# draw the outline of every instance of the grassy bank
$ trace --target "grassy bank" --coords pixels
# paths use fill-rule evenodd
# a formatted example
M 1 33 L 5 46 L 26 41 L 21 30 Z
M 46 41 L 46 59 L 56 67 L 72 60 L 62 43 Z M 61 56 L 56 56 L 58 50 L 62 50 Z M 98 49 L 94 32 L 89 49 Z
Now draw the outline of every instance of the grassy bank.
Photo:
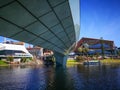
M 120 59 L 103 59 L 105 60 L 101 60 L 99 61 L 103 64 L 120 64 Z M 82 63 L 75 60 L 67 60 L 67 65 L 71 64 L 75 65 L 73 64 L 78 64 Z
M 100 63 L 107 64 L 120 64 L 120 59 L 105 59 L 100 61 L 102 62 Z
M 80 62 L 77 62 L 77 61 L 73 59 L 74 60 L 71 59 L 69 60 L 67 60 L 67 64 L 80 64 Z
M 8 64 L 7 64 L 3 61 L 0 60 L 0 66 L 8 66 Z

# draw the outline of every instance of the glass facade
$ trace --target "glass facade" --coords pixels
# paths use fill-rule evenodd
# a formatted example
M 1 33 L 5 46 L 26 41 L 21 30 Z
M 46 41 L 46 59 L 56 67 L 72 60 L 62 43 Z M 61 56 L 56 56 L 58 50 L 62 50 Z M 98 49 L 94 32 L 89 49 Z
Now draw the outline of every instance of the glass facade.
M 101 42 L 101 39 L 90 38 L 86 38 L 84 37 L 79 41 L 78 41 L 75 51 L 77 53 L 79 53 L 78 48 L 81 47 L 85 48 L 86 43 L 88 46 L 88 50 L 89 48 L 88 54 L 96 54 L 97 53 L 102 54 L 104 52 L 105 55 L 109 55 L 112 54 L 114 47 L 114 42 L 109 40 L 102 40 Z

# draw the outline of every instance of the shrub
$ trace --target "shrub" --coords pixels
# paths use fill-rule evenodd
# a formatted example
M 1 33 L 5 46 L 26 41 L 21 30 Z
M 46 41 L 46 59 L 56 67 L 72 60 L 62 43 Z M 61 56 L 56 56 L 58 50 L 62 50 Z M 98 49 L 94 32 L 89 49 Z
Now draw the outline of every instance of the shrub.
M 76 59 L 76 61 L 83 61 L 84 60 L 82 56 L 77 56 Z
M 31 61 L 34 59 L 31 57 L 27 58 Z
M 14 57 L 10 56 L 8 56 L 7 58 L 7 62 L 8 61 L 12 62 L 14 59 Z
M 22 57 L 20 62 L 22 62 L 22 63 L 26 62 L 27 58 L 26 57 Z
M 33 57 L 22 57 L 20 62 L 24 63 L 27 62 L 34 60 L 31 58 Z

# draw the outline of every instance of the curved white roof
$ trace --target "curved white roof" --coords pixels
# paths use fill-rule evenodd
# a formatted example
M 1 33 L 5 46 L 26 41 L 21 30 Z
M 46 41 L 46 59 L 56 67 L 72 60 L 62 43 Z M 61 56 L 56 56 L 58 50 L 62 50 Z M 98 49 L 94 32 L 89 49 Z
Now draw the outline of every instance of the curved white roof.
M 0 50 L 15 50 L 22 51 L 26 53 L 29 53 L 26 49 L 24 45 L 20 45 L 8 44 L 4 44 L 0 43 Z

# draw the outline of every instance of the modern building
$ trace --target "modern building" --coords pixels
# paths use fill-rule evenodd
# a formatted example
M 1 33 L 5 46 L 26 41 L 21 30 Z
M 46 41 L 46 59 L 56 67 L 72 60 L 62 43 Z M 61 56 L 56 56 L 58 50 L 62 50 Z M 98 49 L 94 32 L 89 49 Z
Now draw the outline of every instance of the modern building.
M 29 52 L 31 54 L 37 58 L 40 59 L 43 57 L 49 56 L 53 55 L 53 51 L 47 49 L 43 49 L 42 47 L 35 46 L 33 47 L 28 47 L 27 49 Z
M 25 47 L 26 46 L 21 44 L 23 43 L 19 42 L 15 44 L 16 43 L 12 43 L 8 42 L 10 43 L 0 43 L 0 57 L 1 59 L 6 58 L 11 56 L 17 59 L 14 60 L 18 60 L 19 59 L 20 61 L 20 58 L 25 57 L 33 57 L 27 50 Z M 19 45 L 19 43 L 20 43 L 20 44 Z
M 112 50 L 113 52 L 114 46 L 114 41 L 108 40 L 99 39 L 91 38 L 87 38 L 83 37 L 83 38 L 79 40 L 74 51 L 77 53 L 79 52 L 78 49 L 79 47 L 83 47 L 87 46 L 89 48 L 89 52 L 87 53 L 91 54 L 100 53 L 101 55 L 102 51 L 102 46 L 104 50 L 104 54 L 111 54 Z

